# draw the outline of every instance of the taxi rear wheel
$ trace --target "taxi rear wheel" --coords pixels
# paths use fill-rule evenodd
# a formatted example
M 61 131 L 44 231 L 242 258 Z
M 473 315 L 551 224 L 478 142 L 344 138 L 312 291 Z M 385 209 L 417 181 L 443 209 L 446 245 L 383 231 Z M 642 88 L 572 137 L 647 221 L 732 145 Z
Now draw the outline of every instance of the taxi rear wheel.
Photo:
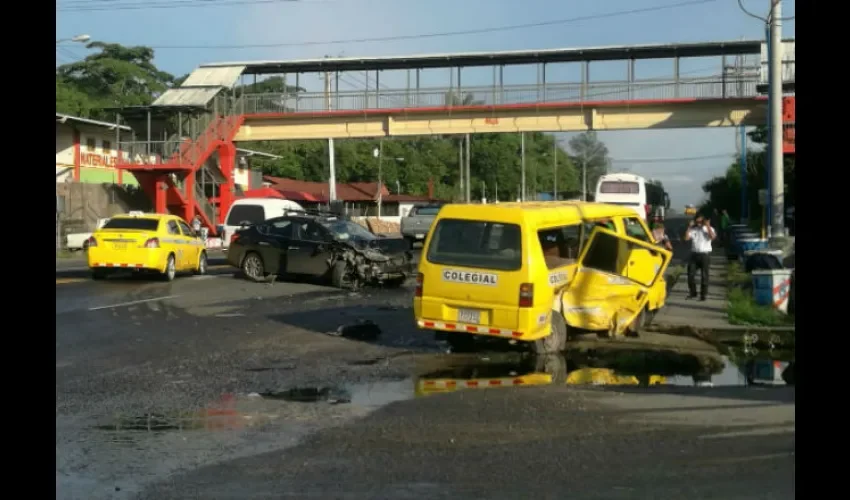
M 549 335 L 541 339 L 534 341 L 534 351 L 538 354 L 546 354 L 559 353 L 565 350 L 568 335 L 566 322 L 562 316 L 558 313 L 552 313 L 550 323 L 551 326 Z
M 195 273 L 197 275 L 205 275 L 207 272 L 207 265 L 208 265 L 206 252 L 201 252 Z
M 171 281 L 175 278 L 176 274 L 176 263 L 175 258 L 173 254 L 168 256 L 165 270 L 161 276 L 165 281 Z

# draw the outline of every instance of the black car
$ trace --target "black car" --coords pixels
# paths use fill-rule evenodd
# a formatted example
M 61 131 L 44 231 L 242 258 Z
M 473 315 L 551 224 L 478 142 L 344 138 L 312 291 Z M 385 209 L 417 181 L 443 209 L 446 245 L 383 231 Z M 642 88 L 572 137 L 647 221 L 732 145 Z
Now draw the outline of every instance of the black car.
M 342 288 L 355 288 L 364 285 L 400 286 L 411 273 L 413 256 L 408 242 L 401 238 L 388 238 L 377 236 L 358 224 L 340 217 L 327 215 L 291 214 L 262 222 L 237 231 L 231 239 L 227 257 L 230 264 L 241 269 L 245 276 L 256 281 L 264 280 L 268 275 L 305 275 L 330 279 L 334 286 Z

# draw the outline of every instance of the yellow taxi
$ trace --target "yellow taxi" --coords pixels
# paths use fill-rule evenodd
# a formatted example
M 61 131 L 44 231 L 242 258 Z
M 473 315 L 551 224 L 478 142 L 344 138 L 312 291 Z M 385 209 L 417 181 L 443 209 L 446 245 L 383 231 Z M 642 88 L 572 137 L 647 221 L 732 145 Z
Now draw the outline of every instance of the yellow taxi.
M 179 217 L 168 214 L 154 214 L 131 212 L 130 214 L 114 216 L 88 239 L 88 266 L 91 270 L 93 279 L 103 279 L 113 272 L 131 270 L 137 272 L 147 272 L 157 274 L 167 281 L 172 281 L 178 272 L 191 271 L 197 274 L 205 274 L 207 270 L 207 257 L 204 244 L 185 221 Z
M 663 276 L 672 254 L 656 244 L 644 221 L 630 207 L 584 202 L 539 202 L 484 205 L 445 205 L 438 214 L 426 239 L 420 261 L 413 306 L 417 327 L 435 331 L 456 349 L 476 337 L 494 337 L 530 343 L 536 353 L 562 352 L 570 334 L 588 331 L 614 336 L 638 333 L 648 318 L 666 302 L 666 285 Z

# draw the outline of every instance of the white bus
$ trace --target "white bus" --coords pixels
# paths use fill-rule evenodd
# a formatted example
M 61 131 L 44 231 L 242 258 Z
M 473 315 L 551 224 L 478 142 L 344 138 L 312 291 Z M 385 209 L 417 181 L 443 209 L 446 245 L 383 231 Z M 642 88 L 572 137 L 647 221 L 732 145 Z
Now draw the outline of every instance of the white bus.
M 645 178 L 629 173 L 616 173 L 601 176 L 598 181 L 596 189 L 595 202 L 620 205 L 632 207 L 641 218 L 646 219 L 650 208 L 647 201 L 647 190 Z

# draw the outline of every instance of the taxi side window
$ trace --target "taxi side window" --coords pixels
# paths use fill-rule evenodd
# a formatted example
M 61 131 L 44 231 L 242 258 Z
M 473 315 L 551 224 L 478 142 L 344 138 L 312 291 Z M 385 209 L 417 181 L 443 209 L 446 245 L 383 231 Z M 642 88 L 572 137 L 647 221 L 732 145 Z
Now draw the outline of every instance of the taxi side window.
M 581 238 L 582 226 L 578 224 L 546 229 L 538 231 L 538 236 L 547 268 L 551 269 L 575 263 L 579 255 L 581 244 Z
M 173 235 L 181 235 L 179 227 L 177 223 L 173 220 L 169 221 L 168 220 L 167 228 L 168 234 Z
M 179 226 L 184 235 L 189 236 L 189 237 L 194 236 L 194 232 L 186 223 L 182 221 L 178 221 L 177 223 Z
M 625 232 L 629 236 L 652 244 L 653 240 L 638 218 L 625 218 L 624 220 Z

